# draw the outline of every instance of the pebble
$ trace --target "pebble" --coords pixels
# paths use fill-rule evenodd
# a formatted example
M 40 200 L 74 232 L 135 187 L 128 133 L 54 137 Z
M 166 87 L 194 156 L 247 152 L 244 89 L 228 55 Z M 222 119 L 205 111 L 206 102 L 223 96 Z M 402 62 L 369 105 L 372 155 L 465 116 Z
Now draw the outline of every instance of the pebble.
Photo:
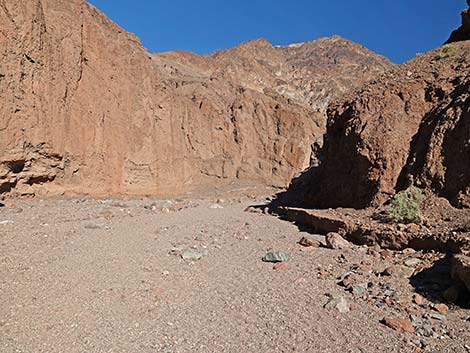
M 281 252 L 270 252 L 266 254 L 262 259 L 263 262 L 269 262 L 273 263 L 286 262 L 290 260 L 290 254 Z
M 402 251 L 404 255 L 409 256 L 410 256 L 416 253 L 417 252 L 413 249 L 411 248 L 407 248 Z
M 300 239 L 299 244 L 305 247 L 320 247 L 321 243 L 318 241 L 304 236 Z
M 415 267 L 421 263 L 421 260 L 416 258 L 410 258 L 412 259 L 407 259 L 404 263 L 406 266 L 411 267 Z
M 208 250 L 196 251 L 198 250 L 186 250 L 181 256 L 183 260 L 186 260 L 197 261 L 201 259 L 208 254 Z
M 436 313 L 432 313 L 430 316 L 431 318 L 441 321 L 445 321 L 446 319 L 446 317 L 444 315 Z
M 289 264 L 286 262 L 278 262 L 273 265 L 273 269 L 277 271 L 282 270 L 280 271 L 284 270 L 287 270 L 289 268 Z
M 211 204 L 210 206 L 209 204 L 209 209 L 223 209 L 224 207 L 222 205 L 218 204 Z
M 440 313 L 446 313 L 449 309 L 449 307 L 445 304 L 435 304 L 433 307 L 433 309 Z
M 329 300 L 324 306 L 325 309 L 335 309 L 339 312 L 341 313 L 345 313 L 350 311 L 350 306 L 346 299 L 343 297 L 339 295 L 335 294 L 326 294 L 329 298 Z
M 419 294 L 414 294 L 413 299 L 413 300 L 416 304 L 421 306 L 425 304 L 425 300 L 424 297 Z

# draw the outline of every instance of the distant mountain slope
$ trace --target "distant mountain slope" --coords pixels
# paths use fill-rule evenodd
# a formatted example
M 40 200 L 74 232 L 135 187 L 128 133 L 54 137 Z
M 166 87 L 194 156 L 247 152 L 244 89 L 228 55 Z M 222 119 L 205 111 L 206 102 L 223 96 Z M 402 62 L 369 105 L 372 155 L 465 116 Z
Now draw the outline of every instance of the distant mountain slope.
M 180 51 L 157 54 L 156 59 L 167 63 L 172 61 L 185 66 L 187 70 L 182 70 L 185 75 L 231 81 L 249 89 L 264 93 L 272 91 L 308 108 L 324 112 L 329 102 L 383 72 L 393 67 L 389 60 L 372 52 L 360 45 L 338 36 L 327 38 L 321 38 L 310 42 L 298 43 L 286 46 L 274 46 L 264 39 L 249 41 L 229 50 L 216 52 L 210 55 L 202 56 Z M 169 72 L 170 76 L 177 77 L 174 72 Z

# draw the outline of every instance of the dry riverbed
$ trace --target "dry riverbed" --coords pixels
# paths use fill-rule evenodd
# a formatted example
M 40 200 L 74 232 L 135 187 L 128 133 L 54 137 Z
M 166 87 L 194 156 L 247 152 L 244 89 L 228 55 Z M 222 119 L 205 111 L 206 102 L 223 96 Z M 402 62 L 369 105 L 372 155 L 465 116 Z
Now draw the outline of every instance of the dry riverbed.
M 261 212 L 245 212 L 248 206 L 267 202 L 262 196 L 228 195 L 222 199 L 198 198 L 175 200 L 134 199 L 130 200 L 107 199 L 37 200 L 6 201 L 0 212 L 0 352 L 421 352 L 470 352 L 470 310 L 440 300 L 441 289 L 449 285 L 446 260 L 439 254 L 384 251 L 380 249 L 354 246 L 334 250 L 316 246 L 324 242 L 323 237 L 310 235 L 292 224 Z M 291 259 L 282 265 L 263 262 L 262 257 L 273 250 L 289 254 Z M 315 245 L 307 247 L 297 244 L 304 235 Z

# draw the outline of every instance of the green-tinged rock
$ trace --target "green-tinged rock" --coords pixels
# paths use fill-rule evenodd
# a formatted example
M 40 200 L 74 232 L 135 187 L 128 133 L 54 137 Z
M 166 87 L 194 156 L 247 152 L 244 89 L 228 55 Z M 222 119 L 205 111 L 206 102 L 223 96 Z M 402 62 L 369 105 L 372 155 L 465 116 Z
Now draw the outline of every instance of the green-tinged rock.
M 186 250 L 181 256 L 183 260 L 186 260 L 197 261 L 201 259 L 208 254 L 208 250 L 204 250 L 200 251 L 196 250 Z
M 269 252 L 271 253 L 267 253 L 262 259 L 263 262 L 277 263 L 280 262 L 286 262 L 290 260 L 290 254 L 281 252 Z

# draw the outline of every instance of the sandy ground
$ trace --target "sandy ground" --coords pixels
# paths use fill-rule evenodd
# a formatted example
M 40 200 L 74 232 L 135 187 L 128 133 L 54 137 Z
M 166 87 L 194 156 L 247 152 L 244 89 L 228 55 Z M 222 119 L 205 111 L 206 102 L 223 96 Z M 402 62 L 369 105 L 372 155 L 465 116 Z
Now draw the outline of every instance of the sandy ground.
M 38 200 L 5 202 L 6 206 L 0 209 L 0 352 L 413 352 L 422 350 L 432 352 L 467 352 L 470 348 L 470 311 L 453 306 L 442 322 L 433 321 L 434 332 L 431 337 L 394 331 L 379 322 L 385 317 L 404 317 L 403 305 L 381 305 L 376 301 L 358 299 L 338 285 L 338 277 L 355 265 L 365 261 L 377 268 L 388 266 L 385 260 L 368 255 L 364 247 L 345 251 L 322 248 L 303 248 L 296 243 L 305 234 L 294 225 L 271 216 L 243 211 L 247 206 L 262 203 L 264 198 L 237 197 L 218 201 L 208 199 L 171 201 L 145 199 L 131 200 Z M 261 258 L 270 250 L 289 252 L 292 257 L 286 269 L 274 270 L 272 264 L 262 262 Z M 328 301 L 327 294 L 341 294 L 351 305 L 351 311 L 344 313 L 323 307 Z M 398 277 L 391 282 L 401 297 L 411 298 L 415 290 L 407 279 Z M 182 255 L 188 250 L 208 251 L 199 261 L 183 260 Z M 432 310 L 426 307 L 421 310 L 424 314 Z

